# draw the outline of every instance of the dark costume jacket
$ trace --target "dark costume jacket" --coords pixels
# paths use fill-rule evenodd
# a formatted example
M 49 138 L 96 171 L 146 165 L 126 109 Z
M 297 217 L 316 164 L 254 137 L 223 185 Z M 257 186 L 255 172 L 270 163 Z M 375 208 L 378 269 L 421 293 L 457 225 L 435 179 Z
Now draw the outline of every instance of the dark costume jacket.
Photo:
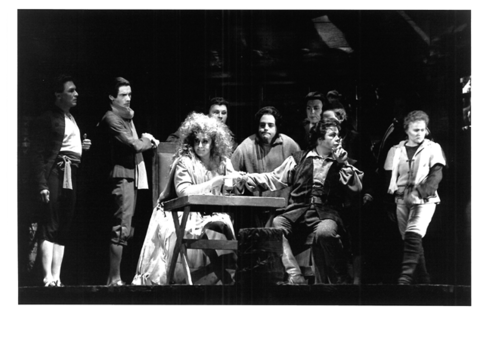
M 362 181 L 363 173 L 351 165 L 340 163 L 330 157 L 321 157 L 312 149 L 311 151 L 300 151 L 287 158 L 280 167 L 269 173 L 246 175 L 246 185 L 249 190 L 277 190 L 291 185 L 291 190 L 288 205 L 282 215 L 293 222 L 299 219 L 313 203 L 320 219 L 332 219 L 340 225 L 343 225 L 338 213 L 347 194 L 362 191 Z M 315 172 L 324 174 L 323 183 L 314 182 Z M 314 169 L 314 158 L 320 159 L 322 163 L 321 168 Z
M 108 111 L 103 117 L 100 123 L 101 128 L 110 135 L 110 144 L 112 168 L 110 175 L 113 178 L 135 178 L 135 166 L 143 161 L 143 157 L 141 152 L 151 149 L 152 147 L 151 141 L 147 138 L 134 138 L 132 127 L 132 121 L 123 118 L 111 111 Z
M 61 109 L 52 104 L 52 108 L 39 117 L 31 126 L 30 132 L 31 144 L 30 156 L 32 165 L 32 170 L 34 183 L 37 193 L 48 189 L 47 181 L 50 175 L 60 151 L 64 137 L 65 131 L 65 117 Z

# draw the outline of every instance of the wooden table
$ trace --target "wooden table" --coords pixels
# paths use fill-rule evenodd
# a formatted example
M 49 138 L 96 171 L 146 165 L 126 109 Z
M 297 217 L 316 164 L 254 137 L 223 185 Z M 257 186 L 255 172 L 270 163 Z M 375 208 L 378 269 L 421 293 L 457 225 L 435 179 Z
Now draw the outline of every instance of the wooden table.
M 181 254 L 181 261 L 186 273 L 186 279 L 188 284 L 193 284 L 191 278 L 186 259 L 185 243 L 188 243 L 189 248 L 198 249 L 226 249 L 237 250 L 237 240 L 208 240 L 202 239 L 188 240 L 183 238 L 184 236 L 186 224 L 190 211 L 210 213 L 213 212 L 224 212 L 243 207 L 259 208 L 264 209 L 268 208 L 272 210 L 285 207 L 285 199 L 274 197 L 236 196 L 195 195 L 194 195 L 177 198 L 164 202 L 164 210 L 172 212 L 177 238 L 171 260 L 168 267 L 167 278 L 167 283 L 172 283 L 174 273 L 178 255 Z M 180 223 L 178 215 L 178 211 L 183 211 L 182 221 Z

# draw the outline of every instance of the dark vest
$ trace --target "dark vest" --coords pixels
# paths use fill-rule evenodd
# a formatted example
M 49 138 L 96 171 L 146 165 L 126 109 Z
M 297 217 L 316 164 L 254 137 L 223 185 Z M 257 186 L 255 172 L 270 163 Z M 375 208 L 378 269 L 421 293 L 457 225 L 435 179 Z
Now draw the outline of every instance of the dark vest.
M 296 168 L 291 172 L 292 180 L 292 188 L 289 200 L 289 204 L 310 204 L 313 195 L 321 199 L 324 205 L 332 206 L 337 208 L 341 208 L 343 201 L 344 194 L 346 194 L 344 186 L 339 183 L 339 172 L 343 165 L 334 160 L 328 172 L 323 186 L 313 185 L 313 158 L 306 158 L 308 151 L 297 151 L 293 156 L 297 164 Z

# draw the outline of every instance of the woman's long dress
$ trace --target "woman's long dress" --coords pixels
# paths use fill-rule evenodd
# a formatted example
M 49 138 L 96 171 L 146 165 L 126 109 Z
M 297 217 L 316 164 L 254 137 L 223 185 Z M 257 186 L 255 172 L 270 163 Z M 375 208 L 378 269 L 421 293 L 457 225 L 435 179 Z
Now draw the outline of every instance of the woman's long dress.
M 177 189 L 190 185 L 200 184 L 209 180 L 214 177 L 234 171 L 230 160 L 226 159 L 216 171 L 209 171 L 196 156 L 182 156 L 172 164 L 168 181 L 165 189 L 160 195 L 157 205 L 153 211 L 138 262 L 136 273 L 131 285 L 162 285 L 167 284 L 167 275 L 168 265 L 172 256 L 176 238 L 174 223 L 171 212 L 164 211 L 163 202 L 177 197 Z M 197 212 L 190 212 L 185 231 L 185 238 L 197 239 L 205 235 L 210 239 L 227 240 L 226 235 L 204 228 L 208 222 L 223 222 L 231 230 L 231 234 L 234 235 L 233 225 L 229 215 L 225 213 L 214 213 L 208 216 Z M 205 268 L 210 262 L 203 250 L 187 249 L 187 259 L 194 283 L 199 284 L 215 284 L 219 281 L 213 272 L 209 273 Z M 175 268 L 174 281 L 178 283 L 185 281 L 184 271 L 179 257 Z M 216 250 L 218 257 L 231 256 L 235 253 L 230 250 Z M 221 195 L 221 190 L 217 190 L 200 193 L 207 195 Z M 234 267 L 227 271 L 233 275 Z M 180 221 L 183 213 L 179 212 Z

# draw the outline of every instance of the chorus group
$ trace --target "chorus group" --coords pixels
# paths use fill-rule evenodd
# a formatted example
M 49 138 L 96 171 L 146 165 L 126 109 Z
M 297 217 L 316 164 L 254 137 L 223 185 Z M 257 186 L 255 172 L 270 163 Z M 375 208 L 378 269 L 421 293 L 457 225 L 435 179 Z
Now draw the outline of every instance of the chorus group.
M 226 183 L 233 183 L 236 195 L 279 197 L 285 198 L 285 206 L 274 213 L 262 212 L 252 217 L 249 227 L 277 229 L 282 235 L 281 261 L 285 275 L 279 284 L 297 285 L 314 284 L 362 284 L 362 253 L 360 245 L 362 227 L 373 201 L 382 201 L 388 215 L 398 226 L 398 236 L 403 242 L 403 257 L 398 270 L 397 284 L 430 284 L 422 242 L 440 199 L 437 191 L 446 162 L 441 146 L 429 138 L 429 115 L 420 109 L 408 112 L 385 132 L 378 152 L 373 153 L 370 145 L 352 125 L 337 91 L 308 93 L 303 100 L 305 113 L 298 121 L 298 134 L 291 137 L 281 133 L 282 115 L 274 106 L 261 107 L 252 118 L 256 131 L 238 144 L 227 123 L 229 102 L 221 97 L 213 97 L 204 112 L 190 112 L 178 128 L 165 142 L 161 142 L 150 133 L 138 133 L 134 123 L 134 112 L 131 106 L 132 86 L 124 77 L 115 77 L 108 86 L 109 109 L 100 119 L 97 127 L 109 141 L 110 197 L 106 197 L 112 204 L 109 244 L 109 268 L 105 284 L 111 286 L 136 285 L 161 285 L 186 282 L 182 266 L 176 266 L 172 282 L 168 282 L 167 275 L 176 239 L 175 226 L 171 212 L 164 210 L 164 202 L 179 197 L 193 195 L 223 195 Z M 70 110 L 77 105 L 79 94 L 71 76 L 59 75 L 51 92 L 55 96 L 50 109 L 38 117 L 32 125 L 30 157 L 35 189 L 42 212 L 37 234 L 44 287 L 62 287 L 61 272 L 66 243 L 75 215 L 77 176 L 83 154 L 89 151 L 95 142 L 82 133 Z M 138 191 L 149 187 L 146 168 L 142 153 L 158 147 L 162 143 L 174 143 L 176 147 L 166 183 L 153 210 L 132 282 L 125 282 L 121 274 L 122 253 L 134 235 L 132 224 Z M 205 273 L 195 277 L 195 284 L 235 284 L 238 255 L 236 250 L 190 249 L 185 253 L 192 272 Z M 234 241 L 238 236 L 235 220 L 228 212 L 208 213 L 191 212 L 186 223 L 185 238 Z M 308 243 L 308 256 L 299 257 L 299 246 L 304 248 Z M 305 266 L 312 268 L 313 280 L 306 280 Z M 387 144 L 387 139 L 395 135 L 399 137 L 394 144 Z

